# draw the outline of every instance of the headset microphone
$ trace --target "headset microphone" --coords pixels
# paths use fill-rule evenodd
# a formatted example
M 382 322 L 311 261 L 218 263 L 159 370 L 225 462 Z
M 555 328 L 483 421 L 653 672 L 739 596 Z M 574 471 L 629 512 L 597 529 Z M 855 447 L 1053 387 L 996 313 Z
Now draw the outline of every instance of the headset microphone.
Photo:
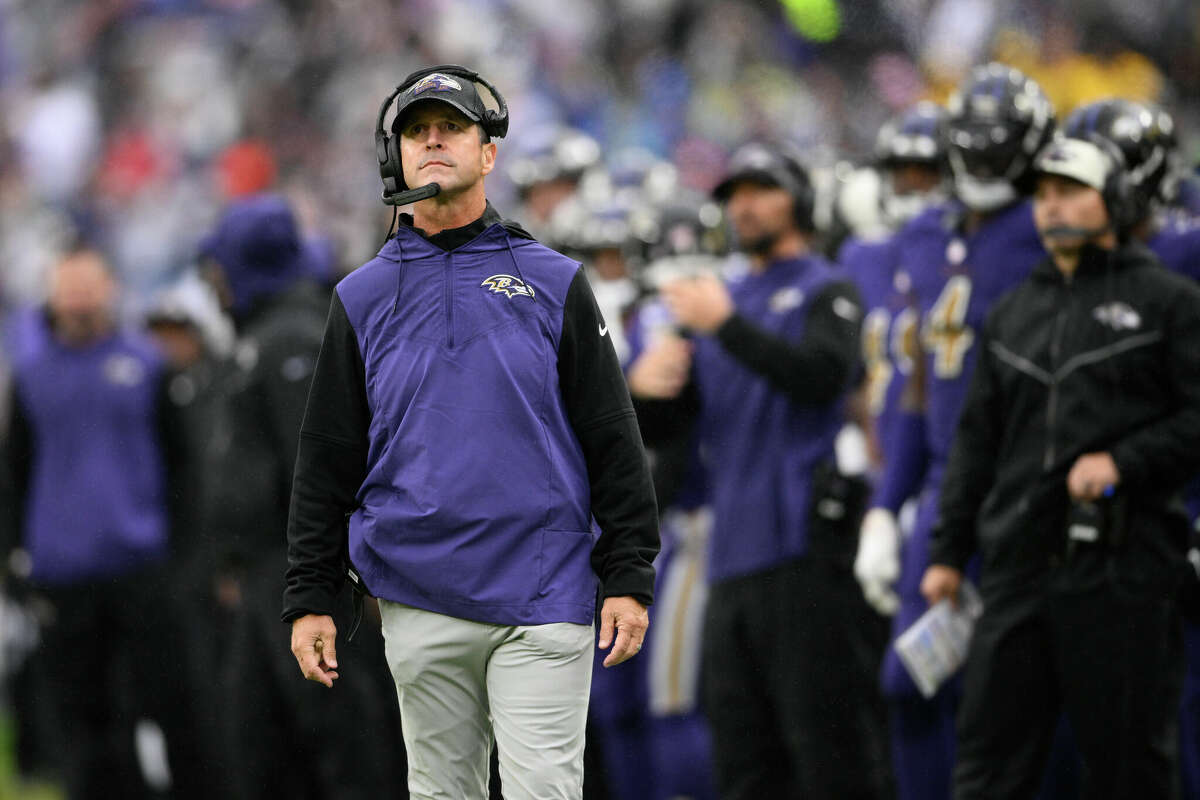
M 440 184 L 433 182 L 423 186 L 390 194 L 385 190 L 382 195 L 382 199 L 385 204 L 393 206 L 403 206 L 433 197 L 440 193 Z
M 1090 228 L 1062 225 L 1050 227 L 1041 231 L 1041 235 L 1048 238 L 1075 237 L 1090 239 L 1102 235 L 1111 231 L 1114 227 L 1111 224 L 1100 227 Z

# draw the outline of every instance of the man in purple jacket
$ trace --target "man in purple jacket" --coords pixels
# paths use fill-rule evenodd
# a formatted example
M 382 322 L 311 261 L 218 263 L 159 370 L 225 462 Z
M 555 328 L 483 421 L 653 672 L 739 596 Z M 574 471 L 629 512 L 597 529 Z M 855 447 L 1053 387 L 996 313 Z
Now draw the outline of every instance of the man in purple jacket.
M 579 265 L 539 244 L 514 223 L 503 221 L 485 198 L 484 179 L 496 162 L 495 138 L 507 132 L 507 108 L 496 90 L 470 70 L 448 65 L 417 71 L 402 83 L 382 107 L 376 134 L 386 201 L 399 206 L 424 195 L 376 257 L 337 285 L 302 427 L 288 528 L 289 560 L 283 619 L 293 624 L 292 649 L 306 677 L 331 687 L 339 673 L 331 608 L 348 558 L 370 593 L 379 598 L 389 664 L 398 690 L 412 797 L 485 798 L 492 740 L 497 742 L 505 797 L 580 798 L 596 595 L 602 596 L 600 641 L 609 667 L 636 655 L 647 628 L 659 534 L 653 489 L 632 406 L 608 331 Z M 393 99 L 397 110 L 389 137 L 382 122 Z
M 810 251 L 813 192 L 805 169 L 776 148 L 751 143 L 736 151 L 715 196 L 722 201 L 747 267 L 723 281 L 711 275 L 677 281 L 662 288 L 666 304 L 689 339 L 666 333 L 647 346 L 628 372 L 646 438 L 653 443 L 694 425 L 708 474 L 714 518 L 709 557 L 710 590 L 703 641 L 704 701 L 713 730 L 714 766 L 720 797 L 876 798 L 884 795 L 886 768 L 868 628 L 869 611 L 852 576 L 851 562 L 864 493 L 836 472 L 833 444 L 845 418 L 843 403 L 857 373 L 862 300 L 843 272 Z
M 175 413 L 168 399 L 166 364 L 153 342 L 140 333 L 121 329 L 116 318 L 119 284 L 103 254 L 84 247 L 65 256 L 52 270 L 46 312 L 29 314 L 13 343 L 14 379 L 4 451 L 9 503 L 0 503 L 0 558 L 54 609 L 31 665 L 39 671 L 53 743 L 60 755 L 63 782 L 70 797 L 150 797 L 152 792 L 138 768 L 134 728 L 143 717 L 164 723 L 170 756 L 181 754 L 189 725 L 175 679 L 181 666 L 172 625 L 170 581 L 165 570 L 180 487 L 176 478 L 182 459 Z

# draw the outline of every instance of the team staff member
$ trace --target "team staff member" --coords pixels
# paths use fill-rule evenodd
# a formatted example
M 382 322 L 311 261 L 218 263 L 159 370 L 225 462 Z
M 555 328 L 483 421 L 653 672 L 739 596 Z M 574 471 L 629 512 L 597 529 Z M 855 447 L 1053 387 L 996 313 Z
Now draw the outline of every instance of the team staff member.
M 996 306 L 984 328 L 978 364 L 953 446 L 922 590 L 930 602 L 957 595 L 964 566 L 975 549 L 981 551 L 984 612 L 971 641 L 959 720 L 955 797 L 1028 798 L 1038 783 L 1060 707 L 1066 710 L 1084 760 L 1083 797 L 1175 797 L 1176 759 L 1175 726 L 1182 670 L 1179 622 L 1173 601 L 1188 529 L 1177 494 L 1200 465 L 1200 291 L 1188 280 L 1164 270 L 1148 250 L 1117 238 L 1128 230 L 1128 187 L 1119 150 L 1102 140 L 1062 139 L 1050 144 L 1036 163 L 1035 223 L 1050 255 L 1022 284 Z
M 875 668 L 866 625 L 869 613 L 850 571 L 858 514 L 852 498 L 836 496 L 843 483 L 833 471 L 834 441 L 844 421 L 843 401 L 857 372 L 861 306 L 855 287 L 832 265 L 810 252 L 812 194 L 806 171 L 790 157 L 760 145 L 747 145 L 733 155 L 727 175 L 717 189 L 750 269 L 727 283 L 711 275 L 665 285 L 662 294 L 677 323 L 696 334 L 692 342 L 668 335 L 651 344 L 628 369 L 647 439 L 667 438 L 695 419 L 709 474 L 714 521 L 709 562 L 710 590 L 704 633 L 705 706 L 713 725 L 715 777 L 722 797 L 867 798 L 881 796 L 885 763 L 881 718 L 874 716 Z
M 337 285 L 301 434 L 289 527 L 289 567 L 283 618 L 293 623 L 293 651 L 306 677 L 331 686 L 339 671 L 330 609 L 347 544 L 350 559 L 371 593 L 379 597 L 388 659 L 397 686 L 413 797 L 487 797 L 488 756 L 495 736 L 505 797 L 579 798 L 598 575 L 603 597 L 599 646 L 612 649 L 604 664 L 612 666 L 635 655 L 646 632 L 659 538 L 653 489 L 627 388 L 609 336 L 580 267 L 501 219 L 485 198 L 484 179 L 494 167 L 497 147 L 490 139 L 507 131 L 507 107 L 489 83 L 463 67 L 442 66 L 414 72 L 384 104 L 378 132 L 385 184 L 393 202 L 404 202 L 412 190 L 436 183 L 440 192 L 418 203 L 377 257 Z M 381 123 L 394 97 L 397 110 L 390 138 Z M 593 515 L 602 533 L 591 533 Z
M 283 796 L 291 798 L 393 796 L 403 785 L 399 722 L 395 709 L 375 700 L 391 683 L 380 662 L 383 644 L 376 630 L 369 627 L 354 642 L 355 654 L 375 653 L 373 668 L 358 670 L 344 682 L 337 698 L 294 678 L 294 662 L 287 652 L 288 632 L 278 624 L 291 480 L 308 386 L 321 343 L 327 294 L 309 279 L 315 253 L 305 243 L 290 204 L 279 194 L 246 195 L 230 203 L 200 247 L 206 274 L 234 323 L 238 337 L 234 357 L 217 379 L 222 390 L 201 463 L 201 531 L 210 581 L 211 606 L 194 634 L 214 639 L 228 622 L 228 643 L 220 688 L 229 701 L 219 707 L 217 722 L 225 729 L 216 748 L 229 767 L 210 770 L 209 781 L 219 781 L 219 794 L 245 800 Z M 342 599 L 342 610 L 350 616 L 349 594 Z
M 17 346 L 5 450 L 10 505 L 0 519 L 0 554 L 7 565 L 27 561 L 27 580 L 55 611 L 30 666 L 42 672 L 52 745 L 61 758 L 62 778 L 69 798 L 123 797 L 144 799 L 155 795 L 143 777 L 135 750 L 135 726 L 141 717 L 162 722 L 167 735 L 168 759 L 182 755 L 191 726 L 174 677 L 182 668 L 166 566 L 180 490 L 178 475 L 184 460 L 176 415 L 167 394 L 168 370 L 155 344 L 141 333 L 121 329 L 116 319 L 119 285 L 104 255 L 84 247 L 65 256 L 52 268 L 46 313 L 31 317 Z M 25 558 L 9 559 L 11 546 L 20 546 Z
M 1200 222 L 1192 211 L 1177 205 L 1180 159 L 1173 118 L 1163 110 L 1125 99 L 1107 99 L 1083 106 L 1072 112 L 1065 125 L 1066 134 L 1077 138 L 1102 137 L 1120 149 L 1131 177 L 1131 237 L 1141 240 L 1170 270 L 1200 280 Z M 1184 632 L 1186 670 L 1180 716 L 1180 768 L 1183 800 L 1200 800 L 1200 618 L 1194 608 L 1186 621 Z M 1195 476 L 1184 495 L 1193 524 L 1193 547 L 1200 541 L 1194 522 L 1200 517 L 1200 476 Z

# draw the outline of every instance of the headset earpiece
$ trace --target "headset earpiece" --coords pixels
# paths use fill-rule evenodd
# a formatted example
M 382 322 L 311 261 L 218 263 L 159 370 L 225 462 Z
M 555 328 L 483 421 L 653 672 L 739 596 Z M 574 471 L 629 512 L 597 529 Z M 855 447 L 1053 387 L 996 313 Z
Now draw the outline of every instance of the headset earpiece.
M 1107 139 L 1098 135 L 1092 135 L 1087 138 L 1102 151 L 1108 162 L 1108 170 L 1102 195 L 1112 228 L 1120 235 L 1124 234 L 1136 223 L 1137 209 L 1134 200 L 1134 187 L 1126 165 L 1124 155 L 1118 147 Z
M 398 136 L 389 136 L 381 130 L 376 130 L 376 151 L 380 173 L 384 186 L 384 195 L 391 195 L 406 189 L 401 168 L 398 147 Z
M 793 184 L 789 189 L 792 195 L 794 220 L 798 229 L 807 232 L 815 231 L 814 215 L 815 205 L 815 192 L 808 172 L 798 158 L 787 152 L 781 153 L 785 167 Z
M 506 102 L 497 92 L 492 85 L 477 75 L 472 79 L 476 86 L 476 91 L 484 105 L 483 119 L 481 123 L 484 130 L 490 137 L 503 138 L 507 135 L 509 124 L 509 118 Z M 484 98 L 484 94 L 483 89 L 496 105 L 496 109 L 489 108 Z
M 387 144 L 388 168 L 392 175 L 392 181 L 395 186 L 394 192 L 402 191 L 408 188 L 403 175 L 399 139 L 401 139 L 398 134 L 388 138 Z M 389 182 L 385 179 L 385 186 Z

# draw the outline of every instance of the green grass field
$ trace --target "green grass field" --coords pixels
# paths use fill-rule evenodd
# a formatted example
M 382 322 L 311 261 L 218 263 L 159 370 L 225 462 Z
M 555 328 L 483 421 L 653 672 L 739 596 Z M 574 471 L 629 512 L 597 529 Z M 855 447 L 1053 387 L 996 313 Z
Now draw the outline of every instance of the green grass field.
M 14 737 L 11 721 L 6 715 L 0 714 L 0 800 L 63 800 L 65 794 L 55 786 L 42 782 L 32 783 L 20 783 L 16 774 L 14 759 Z

